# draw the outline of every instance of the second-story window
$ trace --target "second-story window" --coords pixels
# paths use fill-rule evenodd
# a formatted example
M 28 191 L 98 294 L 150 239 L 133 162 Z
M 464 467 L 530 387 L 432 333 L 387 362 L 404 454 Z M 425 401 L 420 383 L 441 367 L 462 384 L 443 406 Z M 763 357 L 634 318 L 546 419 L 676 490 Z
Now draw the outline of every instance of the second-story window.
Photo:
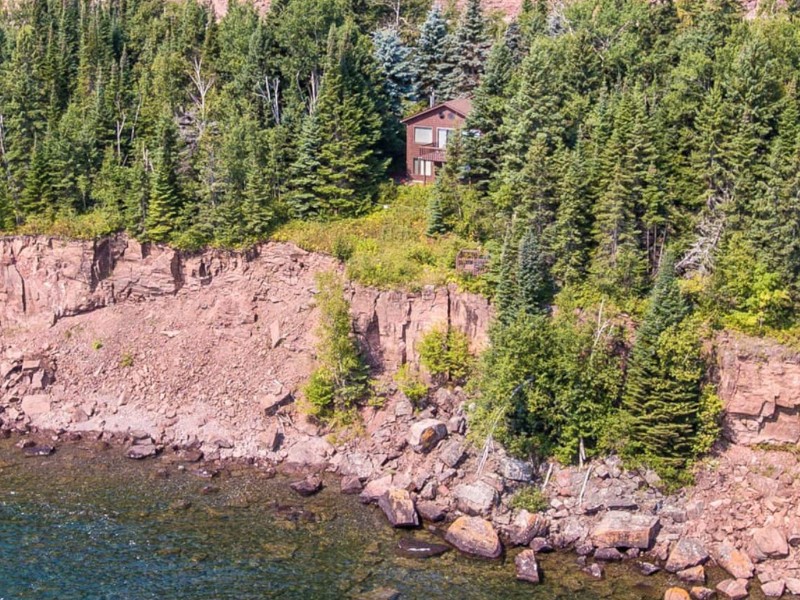
M 422 144 L 427 145 L 433 143 L 433 127 L 414 127 L 414 142 L 417 144 Z

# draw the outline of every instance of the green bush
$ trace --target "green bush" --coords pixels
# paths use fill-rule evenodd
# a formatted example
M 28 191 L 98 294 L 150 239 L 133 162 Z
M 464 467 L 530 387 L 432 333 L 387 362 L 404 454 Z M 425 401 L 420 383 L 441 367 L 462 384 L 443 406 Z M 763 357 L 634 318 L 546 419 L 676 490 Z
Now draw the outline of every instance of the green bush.
M 537 487 L 533 486 L 527 486 L 518 490 L 511 498 L 509 503 L 511 507 L 520 510 L 524 509 L 532 513 L 542 512 L 548 508 L 549 504 L 548 500 L 544 493 Z
M 420 378 L 418 374 L 412 371 L 411 367 L 406 363 L 399 368 L 394 377 L 399 389 L 414 405 L 419 406 L 420 402 L 428 395 L 428 387 Z
M 473 366 L 473 358 L 469 349 L 469 340 L 465 334 L 457 330 L 440 326 L 434 328 L 425 334 L 421 340 L 419 349 L 420 361 L 432 376 L 443 381 L 463 382 L 468 378 Z
M 349 309 L 349 304 L 345 298 L 343 285 L 338 276 L 332 273 L 322 273 L 317 278 L 318 294 L 316 299 L 320 314 L 317 355 L 320 363 L 303 390 L 309 414 L 328 422 L 344 422 L 350 420 L 357 403 L 368 395 L 368 373 L 352 333 L 352 324 Z

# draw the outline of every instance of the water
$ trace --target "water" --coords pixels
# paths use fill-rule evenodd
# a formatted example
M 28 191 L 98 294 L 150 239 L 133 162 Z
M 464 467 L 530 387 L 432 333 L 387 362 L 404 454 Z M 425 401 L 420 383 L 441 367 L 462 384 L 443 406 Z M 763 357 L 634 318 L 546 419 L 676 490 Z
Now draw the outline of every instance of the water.
M 632 574 L 626 566 L 609 566 L 607 580 L 595 583 L 576 569 L 573 555 L 542 556 L 541 565 L 547 581 L 539 587 L 514 581 L 513 555 L 502 561 L 476 561 L 453 552 L 428 560 L 404 558 L 394 551 L 399 538 L 413 534 L 392 530 L 377 509 L 362 507 L 355 498 L 341 496 L 334 487 L 304 501 L 287 490 L 286 480 L 267 478 L 255 468 L 232 466 L 212 480 L 197 477 L 191 464 L 183 471 L 165 459 L 137 463 L 120 457 L 120 449 L 101 450 L 79 445 L 65 446 L 49 458 L 26 458 L 8 441 L 0 441 L 0 599 L 242 599 L 287 598 L 320 599 L 358 598 L 362 593 L 382 587 L 398 589 L 404 599 L 547 599 L 592 600 L 606 597 L 623 600 L 660 598 L 667 583 L 660 575 L 645 580 Z M 209 484 L 220 490 L 206 495 L 200 491 Z M 415 531 L 418 538 L 433 535 Z

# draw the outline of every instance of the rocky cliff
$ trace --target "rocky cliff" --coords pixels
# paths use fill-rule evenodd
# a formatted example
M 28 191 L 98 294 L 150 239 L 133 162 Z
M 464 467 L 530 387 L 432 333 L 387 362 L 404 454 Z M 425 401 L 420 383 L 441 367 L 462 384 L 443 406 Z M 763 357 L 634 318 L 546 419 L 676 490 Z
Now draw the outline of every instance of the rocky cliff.
M 309 253 L 289 244 L 266 244 L 241 253 L 215 251 L 188 255 L 165 247 L 143 244 L 121 235 L 94 242 L 64 241 L 39 236 L 0 239 L 0 341 L 5 357 L 0 374 L 4 387 L 0 396 L 4 421 L 28 420 L 38 428 L 125 432 L 138 429 L 150 432 L 155 438 L 178 442 L 247 440 L 236 448 L 236 455 L 261 455 L 263 448 L 257 437 L 268 429 L 264 408 L 291 398 L 313 370 L 317 311 L 314 304 L 315 273 L 342 268 L 332 257 Z M 417 361 L 415 348 L 424 332 L 443 324 L 468 333 L 475 352 L 484 347 L 491 310 L 485 298 L 448 288 L 427 288 L 419 292 L 383 291 L 351 284 L 349 292 L 356 331 L 375 370 L 393 372 L 401 363 Z M 41 366 L 26 372 L 24 364 Z
M 728 333 L 718 339 L 717 349 L 719 360 L 720 386 L 719 392 L 725 407 L 725 435 L 732 441 L 739 444 L 780 443 L 797 444 L 800 440 L 800 354 L 769 340 Z

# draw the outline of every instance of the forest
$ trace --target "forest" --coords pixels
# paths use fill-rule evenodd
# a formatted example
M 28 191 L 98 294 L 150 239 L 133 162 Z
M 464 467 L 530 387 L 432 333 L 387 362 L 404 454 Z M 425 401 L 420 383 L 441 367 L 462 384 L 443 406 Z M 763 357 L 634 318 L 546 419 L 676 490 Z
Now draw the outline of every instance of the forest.
M 800 29 L 797 2 L 765 2 L 751 15 L 736 0 L 526 0 L 513 21 L 484 13 L 479 0 L 468 0 L 461 9 L 424 0 L 275 0 L 264 15 L 243 0 L 232 1 L 223 19 L 202 2 L 149 0 L 22 0 L 4 5 L 0 19 L 0 229 L 7 232 L 46 231 L 65 220 L 79 236 L 124 230 L 140 239 L 186 248 L 243 246 L 267 239 L 288 222 L 294 228 L 370 217 L 411 192 L 401 183 L 405 134 L 400 120 L 435 101 L 471 96 L 474 107 L 463 134 L 450 141 L 449 160 L 436 185 L 424 190 L 424 244 L 472 243 L 492 254 L 492 268 L 480 290 L 493 296 L 498 318 L 472 384 L 477 400 L 471 423 L 477 440 L 492 434 L 518 454 L 553 454 L 568 462 L 611 450 L 654 466 L 667 477 L 677 476 L 716 439 L 719 404 L 714 391 L 708 340 L 722 327 L 799 343 L 800 224 Z M 344 260 L 353 248 L 337 248 Z

